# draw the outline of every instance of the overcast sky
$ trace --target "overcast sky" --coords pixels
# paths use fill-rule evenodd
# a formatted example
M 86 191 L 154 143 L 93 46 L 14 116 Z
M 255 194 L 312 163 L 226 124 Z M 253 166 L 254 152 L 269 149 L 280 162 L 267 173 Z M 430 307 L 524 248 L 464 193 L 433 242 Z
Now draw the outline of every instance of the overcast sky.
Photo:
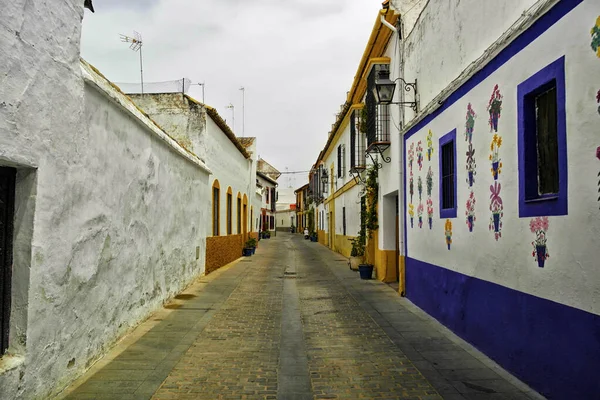
M 232 126 L 232 111 L 225 107 L 230 103 L 234 104 L 236 134 L 242 137 L 242 92 L 238 89 L 245 86 L 245 136 L 258 137 L 258 154 L 281 171 L 303 171 L 309 169 L 325 142 L 340 106 L 344 102 L 381 5 L 380 0 L 94 0 L 95 15 L 86 10 L 83 26 L 82 56 L 114 82 L 139 82 L 139 56 L 120 41 L 119 34 L 131 35 L 135 29 L 143 36 L 144 82 L 155 82 L 189 78 L 195 83 L 205 82 L 205 102 L 214 107 Z M 199 100 L 203 99 L 200 86 L 193 86 L 188 93 Z M 307 174 L 299 174 L 292 183 L 296 188 L 306 182 Z M 279 179 L 280 186 L 289 186 L 285 175 Z

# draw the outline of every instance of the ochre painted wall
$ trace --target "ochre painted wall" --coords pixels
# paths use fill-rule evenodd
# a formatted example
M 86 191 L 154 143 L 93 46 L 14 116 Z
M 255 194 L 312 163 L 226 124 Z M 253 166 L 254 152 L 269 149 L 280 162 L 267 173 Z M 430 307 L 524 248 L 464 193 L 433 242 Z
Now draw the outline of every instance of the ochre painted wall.
M 229 235 L 227 236 L 223 236 L 207 237 L 206 242 L 206 274 L 210 273 L 242 256 L 243 239 L 242 235 Z
M 354 239 L 354 237 L 352 236 L 336 235 L 335 237 L 334 250 L 335 251 L 341 254 L 346 257 L 350 257 L 352 246 L 350 239 Z

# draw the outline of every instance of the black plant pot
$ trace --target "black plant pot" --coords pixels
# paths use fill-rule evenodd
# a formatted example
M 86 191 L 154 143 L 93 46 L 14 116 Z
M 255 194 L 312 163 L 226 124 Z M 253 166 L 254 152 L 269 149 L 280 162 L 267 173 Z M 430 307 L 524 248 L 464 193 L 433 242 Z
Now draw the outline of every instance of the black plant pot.
M 358 268 L 359 268 L 359 272 L 361 280 L 362 279 L 372 279 L 373 270 L 374 266 L 369 264 L 360 264 Z
M 252 248 L 243 248 L 243 256 L 251 256 L 252 254 Z

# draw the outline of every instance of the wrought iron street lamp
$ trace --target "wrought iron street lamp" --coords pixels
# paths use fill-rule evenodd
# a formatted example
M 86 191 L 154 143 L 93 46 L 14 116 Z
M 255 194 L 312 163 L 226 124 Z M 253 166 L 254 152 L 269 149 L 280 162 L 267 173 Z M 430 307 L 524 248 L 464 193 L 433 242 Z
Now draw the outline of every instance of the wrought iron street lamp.
M 376 102 L 383 105 L 396 104 L 403 106 L 410 106 L 417 113 L 417 102 L 416 98 L 417 94 L 417 80 L 413 83 L 408 83 L 402 78 L 398 78 L 393 81 L 389 79 L 389 70 L 380 70 L 379 72 L 373 88 L 373 92 Z M 396 81 L 401 81 L 404 89 L 406 92 L 414 91 L 415 101 L 411 102 L 392 102 L 396 86 Z

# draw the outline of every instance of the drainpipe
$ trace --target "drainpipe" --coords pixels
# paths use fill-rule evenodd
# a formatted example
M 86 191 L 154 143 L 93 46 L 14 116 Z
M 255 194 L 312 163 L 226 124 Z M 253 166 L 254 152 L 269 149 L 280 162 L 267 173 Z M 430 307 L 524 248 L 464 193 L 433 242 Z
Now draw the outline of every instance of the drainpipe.
M 404 129 L 405 117 L 403 106 L 399 103 L 399 122 L 400 126 L 399 137 L 399 153 L 398 157 L 399 177 L 398 205 L 399 245 L 399 293 L 401 296 L 405 296 L 405 259 L 406 255 L 405 248 L 405 192 L 404 177 L 405 173 L 404 168 L 404 139 L 402 131 Z M 403 59 L 404 45 L 401 33 L 402 30 L 401 15 L 398 20 L 398 26 L 396 27 L 389 23 L 383 14 L 381 16 L 381 23 L 398 35 L 398 78 L 404 76 L 403 71 Z M 405 101 L 404 94 L 404 90 L 395 90 L 399 97 L 398 101 L 401 103 Z

